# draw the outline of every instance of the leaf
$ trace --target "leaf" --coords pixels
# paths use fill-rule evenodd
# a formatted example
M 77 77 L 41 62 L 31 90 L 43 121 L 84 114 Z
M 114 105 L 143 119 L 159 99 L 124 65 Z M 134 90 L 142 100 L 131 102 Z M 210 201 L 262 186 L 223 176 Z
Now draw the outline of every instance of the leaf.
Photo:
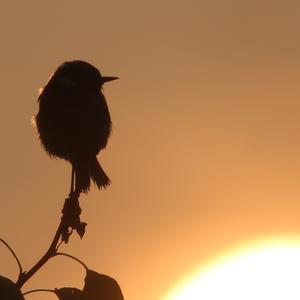
M 64 208 L 63 206 L 62 213 L 63 213 L 62 220 L 62 240 L 66 243 L 68 243 L 70 235 L 72 234 L 73 230 L 76 230 L 78 234 L 81 238 L 84 236 L 87 223 L 83 222 L 81 222 L 80 215 L 82 210 L 81 209 L 79 203 L 79 195 L 77 192 L 69 193 L 69 197 L 65 199 Z
M 60 300 L 82 300 L 82 291 L 78 289 L 74 288 L 67 287 L 63 287 L 65 288 L 55 289 L 54 292 Z M 0 300 L 2 300 L 1 298 Z
M 84 236 L 85 232 L 85 230 L 87 223 L 83 222 L 79 222 L 81 223 L 77 224 L 76 230 L 78 234 L 80 237 L 81 238 Z
M 6 277 L 0 276 L 0 300 L 25 300 L 19 288 L 18 288 L 16 284 Z
M 85 284 L 83 290 L 83 300 L 124 300 L 123 294 L 119 285 L 115 279 L 109 276 L 102 274 L 96 272 L 88 269 L 85 279 Z

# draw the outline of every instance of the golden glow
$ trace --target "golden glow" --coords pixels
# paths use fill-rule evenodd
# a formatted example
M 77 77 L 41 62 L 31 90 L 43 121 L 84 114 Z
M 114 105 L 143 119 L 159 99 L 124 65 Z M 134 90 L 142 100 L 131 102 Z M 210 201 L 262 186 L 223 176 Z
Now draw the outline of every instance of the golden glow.
M 261 300 L 270 299 L 274 300 L 285 299 L 293 300 L 300 299 L 299 279 L 300 277 L 300 240 L 290 239 L 272 239 L 265 242 L 257 242 L 241 248 L 237 251 L 225 256 L 183 280 L 176 287 L 164 300 L 214 300 L 225 299 L 236 300 L 240 299 L 247 300 Z

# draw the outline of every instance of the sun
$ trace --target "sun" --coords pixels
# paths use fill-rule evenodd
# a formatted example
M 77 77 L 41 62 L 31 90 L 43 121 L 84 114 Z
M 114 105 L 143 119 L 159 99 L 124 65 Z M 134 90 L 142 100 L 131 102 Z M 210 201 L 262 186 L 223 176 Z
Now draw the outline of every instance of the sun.
M 269 239 L 262 242 L 257 241 L 240 248 L 230 254 L 224 256 L 182 280 L 177 284 L 175 289 L 168 294 L 163 300 L 218 300 L 222 299 L 229 300 L 264 300 L 268 299 L 277 300 L 300 300 L 300 238 L 277 239 Z

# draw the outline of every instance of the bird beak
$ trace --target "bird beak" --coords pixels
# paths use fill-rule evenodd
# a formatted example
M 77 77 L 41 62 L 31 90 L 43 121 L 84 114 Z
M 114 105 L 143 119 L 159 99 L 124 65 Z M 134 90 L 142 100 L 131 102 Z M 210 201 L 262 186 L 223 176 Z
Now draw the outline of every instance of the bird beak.
M 120 79 L 117 77 L 112 77 L 105 76 L 101 77 L 101 79 L 102 83 L 104 83 L 115 80 Z

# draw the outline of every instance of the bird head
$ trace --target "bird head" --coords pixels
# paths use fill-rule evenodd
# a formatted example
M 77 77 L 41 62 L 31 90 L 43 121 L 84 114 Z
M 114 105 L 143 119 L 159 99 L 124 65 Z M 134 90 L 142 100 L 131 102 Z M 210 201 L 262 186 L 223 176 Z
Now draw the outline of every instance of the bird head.
M 62 64 L 56 71 L 53 76 L 52 75 L 53 80 L 63 82 L 66 84 L 77 86 L 82 88 L 93 89 L 97 89 L 97 90 L 101 89 L 102 85 L 106 82 L 118 79 L 118 77 L 112 77 L 102 76 L 98 69 L 92 65 L 84 61 L 78 60 L 73 61 L 68 61 Z

